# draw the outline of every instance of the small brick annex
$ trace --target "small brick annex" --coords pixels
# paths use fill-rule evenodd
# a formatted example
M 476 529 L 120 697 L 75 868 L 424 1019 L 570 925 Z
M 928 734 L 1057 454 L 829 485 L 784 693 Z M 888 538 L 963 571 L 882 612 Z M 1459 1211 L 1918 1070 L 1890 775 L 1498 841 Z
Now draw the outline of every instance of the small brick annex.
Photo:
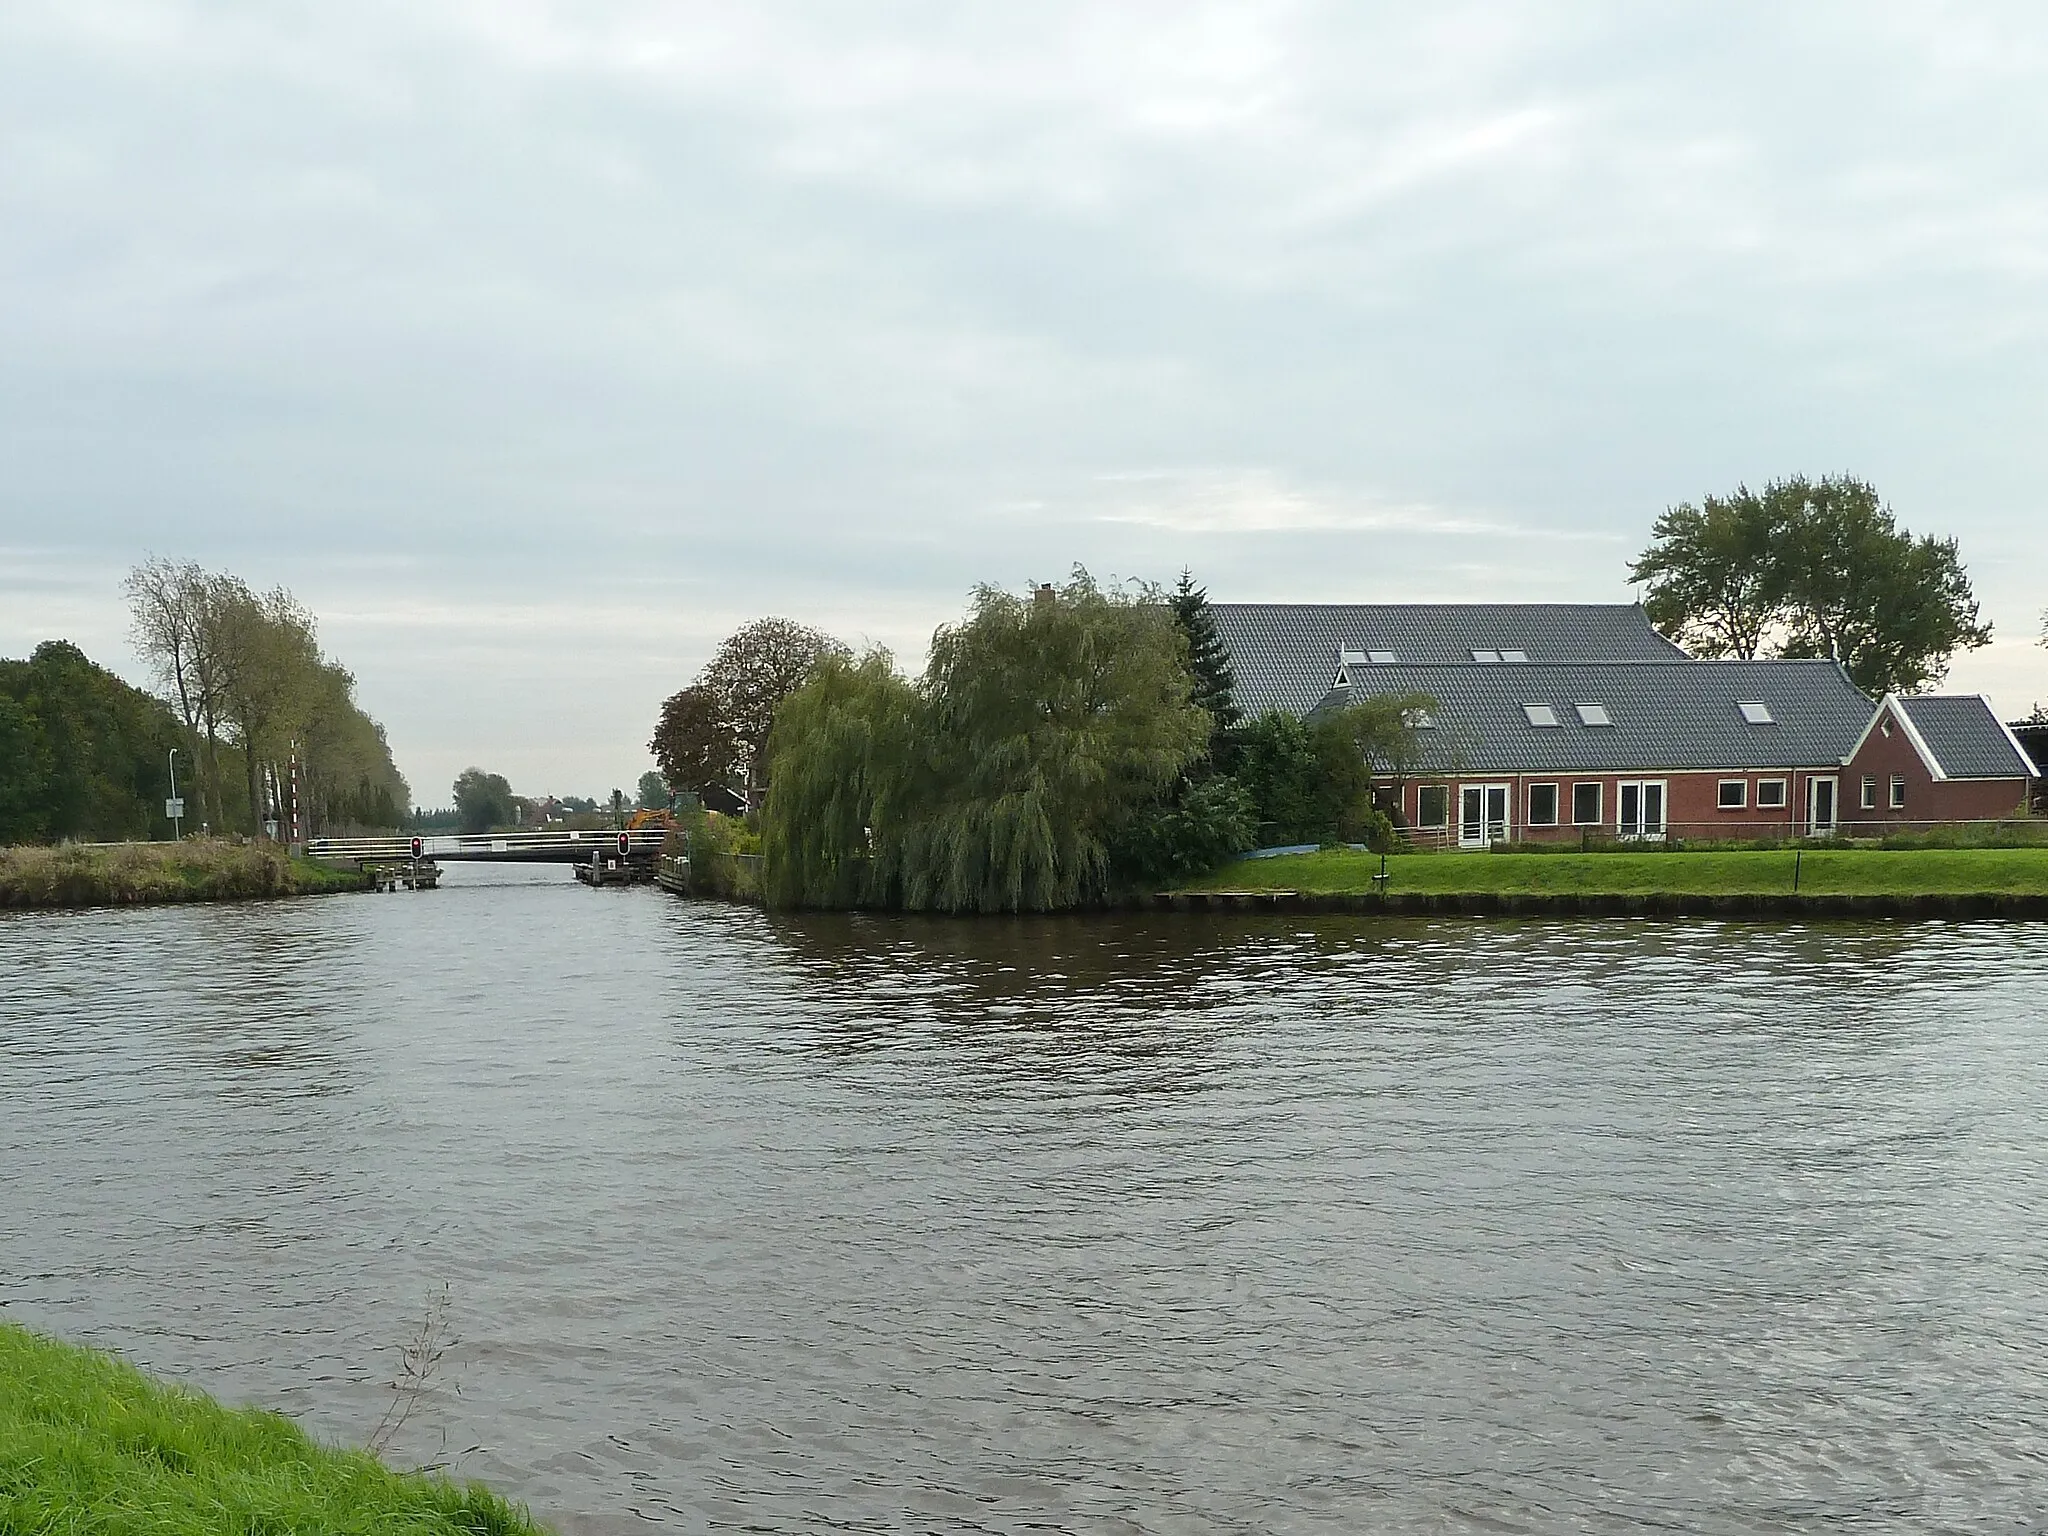
M 1382 808 L 1391 809 L 1398 795 L 1399 817 L 1417 843 L 1478 848 L 1500 841 L 1577 841 L 1586 837 L 1732 839 L 1842 834 L 1865 837 L 1937 823 L 1996 820 L 2024 813 L 2032 781 L 2022 777 L 1967 779 L 1944 776 L 1933 769 L 1892 699 L 1886 699 L 1848 762 L 1797 768 L 1493 774 L 1476 773 L 1385 782 L 1379 791 Z
M 2025 813 L 2032 782 L 2024 778 L 1959 778 L 1938 776 L 1916 743 L 1894 700 L 1887 698 L 1880 706 L 1871 727 L 1843 770 L 1843 823 L 1853 835 L 1871 835 L 1913 824 L 1994 820 Z

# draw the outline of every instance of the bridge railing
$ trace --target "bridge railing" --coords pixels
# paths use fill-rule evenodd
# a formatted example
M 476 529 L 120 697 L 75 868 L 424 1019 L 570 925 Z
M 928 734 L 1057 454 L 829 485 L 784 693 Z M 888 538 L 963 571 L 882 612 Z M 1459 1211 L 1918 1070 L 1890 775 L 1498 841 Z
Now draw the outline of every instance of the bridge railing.
M 472 835 L 421 836 L 422 859 L 513 859 L 542 856 L 552 859 L 618 853 L 620 831 L 607 829 L 519 832 Z M 306 843 L 306 853 L 314 858 L 363 862 L 408 861 L 413 857 L 411 836 L 378 838 L 314 839 Z M 667 833 L 659 827 L 626 831 L 629 856 L 651 856 L 659 852 Z

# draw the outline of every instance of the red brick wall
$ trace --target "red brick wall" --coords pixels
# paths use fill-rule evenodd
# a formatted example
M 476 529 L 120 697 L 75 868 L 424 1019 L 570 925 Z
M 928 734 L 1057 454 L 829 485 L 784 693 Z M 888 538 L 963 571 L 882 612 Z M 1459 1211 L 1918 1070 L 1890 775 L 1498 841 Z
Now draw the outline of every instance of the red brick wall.
M 1907 824 L 1997 819 L 2011 815 L 2027 796 L 2027 782 L 2021 779 L 1936 781 L 1912 743 L 1904 726 L 1887 707 L 1861 748 L 1843 770 L 1843 818 L 1847 831 L 1867 835 Z M 1905 779 L 1905 805 L 1900 809 L 1891 808 L 1890 783 L 1895 774 Z M 1867 811 L 1862 804 L 1862 782 L 1866 775 L 1875 779 L 1876 807 Z
M 1742 773 L 1705 773 L 1468 775 L 1461 779 L 1415 780 L 1402 786 L 1402 810 L 1409 827 L 1420 831 L 1420 790 L 1433 783 L 1450 788 L 1451 841 L 1455 841 L 1459 786 L 1463 784 L 1507 783 L 1510 788 L 1512 837 L 1522 840 L 1578 840 L 1586 831 L 1613 835 L 1618 823 L 1620 783 L 1661 780 L 1666 786 L 1666 819 L 1669 835 L 1684 837 L 1747 837 L 1792 835 L 1804 825 L 1807 771 L 1761 770 Z M 1527 820 L 1530 785 L 1555 784 L 1558 790 L 1560 824 L 1553 827 L 1529 826 Z M 1601 821 L 1596 827 L 1582 827 L 1571 822 L 1573 786 L 1596 782 L 1601 788 Z M 1787 805 L 1775 808 L 1758 808 L 1755 789 L 1760 778 L 1785 780 Z M 1718 800 L 1721 780 L 1741 778 L 1746 782 L 1745 806 L 1738 810 L 1720 810 Z
M 2028 792 L 2024 780 L 1936 781 L 1912 744 L 1902 723 L 1895 721 L 1890 735 L 1875 727 L 1853 761 L 1843 768 L 1625 774 L 1466 775 L 1459 779 L 1415 780 L 1401 786 L 1402 815 L 1420 838 L 1436 835 L 1420 825 L 1420 792 L 1425 785 L 1442 784 L 1450 789 L 1449 841 L 1456 842 L 1459 787 L 1464 784 L 1509 784 L 1511 837 L 1520 840 L 1577 840 L 1588 830 L 1612 836 L 1617 828 L 1619 783 L 1660 779 L 1665 782 L 1667 834 L 1684 838 L 1744 837 L 1801 835 L 1806 831 L 1809 780 L 1832 775 L 1838 782 L 1837 818 L 1841 830 L 1852 835 L 1870 835 L 1911 824 L 1997 819 L 2013 814 Z M 1529 785 L 1545 783 L 1558 785 L 1559 824 L 1552 828 L 1527 825 Z M 1572 823 L 1572 789 L 1583 782 L 1601 785 L 1601 822 L 1591 829 Z M 1787 804 L 1766 810 L 1755 804 L 1759 780 L 1785 780 Z M 1720 781 L 1737 778 L 1746 781 L 1745 806 L 1737 811 L 1719 808 Z M 1895 812 L 1890 806 L 1890 779 L 1895 773 L 1905 777 L 1905 805 Z M 1862 778 L 1875 778 L 1876 809 L 1862 809 Z

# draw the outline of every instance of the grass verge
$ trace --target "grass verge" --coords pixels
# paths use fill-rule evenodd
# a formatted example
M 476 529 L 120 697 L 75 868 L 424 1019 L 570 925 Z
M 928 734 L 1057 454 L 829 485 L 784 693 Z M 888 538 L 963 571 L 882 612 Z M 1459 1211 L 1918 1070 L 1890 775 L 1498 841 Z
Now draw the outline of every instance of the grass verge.
M 275 844 L 192 840 L 179 843 L 0 847 L 0 907 L 62 907 L 277 897 L 364 888 L 360 872 L 293 856 Z
M 1793 891 L 1796 861 L 1800 894 L 1905 896 L 1934 895 L 2048 894 L 2048 847 L 1902 850 L 1850 849 L 1575 854 L 1437 853 L 1393 855 L 1386 860 L 1388 893 L 1614 895 L 1777 895 Z M 1380 861 L 1376 854 L 1335 850 L 1234 863 L 1184 888 L 1190 891 L 1297 891 L 1307 894 L 1373 894 Z
M 231 1410 L 197 1393 L 157 1383 L 119 1360 L 0 1323 L 0 1533 L 24 1536 L 323 1536 L 327 1533 L 407 1532 L 417 1536 L 541 1536 L 542 1530 L 525 1511 L 481 1487 L 393 1471 L 366 1452 L 322 1448 L 281 1415 L 252 1409 Z

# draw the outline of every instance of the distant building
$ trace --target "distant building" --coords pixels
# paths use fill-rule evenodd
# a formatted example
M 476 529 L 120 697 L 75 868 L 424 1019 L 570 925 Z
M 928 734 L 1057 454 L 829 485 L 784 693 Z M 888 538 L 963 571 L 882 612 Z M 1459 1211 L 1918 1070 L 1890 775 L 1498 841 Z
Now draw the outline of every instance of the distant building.
M 1426 695 L 1435 705 L 1416 719 L 1422 759 L 1409 773 L 1382 782 L 1383 803 L 1418 841 L 1479 849 L 1503 841 L 1577 838 L 1591 834 L 1630 839 L 1876 834 L 1910 825 L 1994 819 L 2021 811 L 2038 768 L 2018 739 L 1977 695 L 1869 700 L 1833 660 L 1697 660 L 1657 633 L 1635 605 L 1350 605 L 1216 604 L 1214 612 L 1238 680 L 1237 703 L 1248 716 L 1273 708 L 1306 716 L 1370 696 Z

